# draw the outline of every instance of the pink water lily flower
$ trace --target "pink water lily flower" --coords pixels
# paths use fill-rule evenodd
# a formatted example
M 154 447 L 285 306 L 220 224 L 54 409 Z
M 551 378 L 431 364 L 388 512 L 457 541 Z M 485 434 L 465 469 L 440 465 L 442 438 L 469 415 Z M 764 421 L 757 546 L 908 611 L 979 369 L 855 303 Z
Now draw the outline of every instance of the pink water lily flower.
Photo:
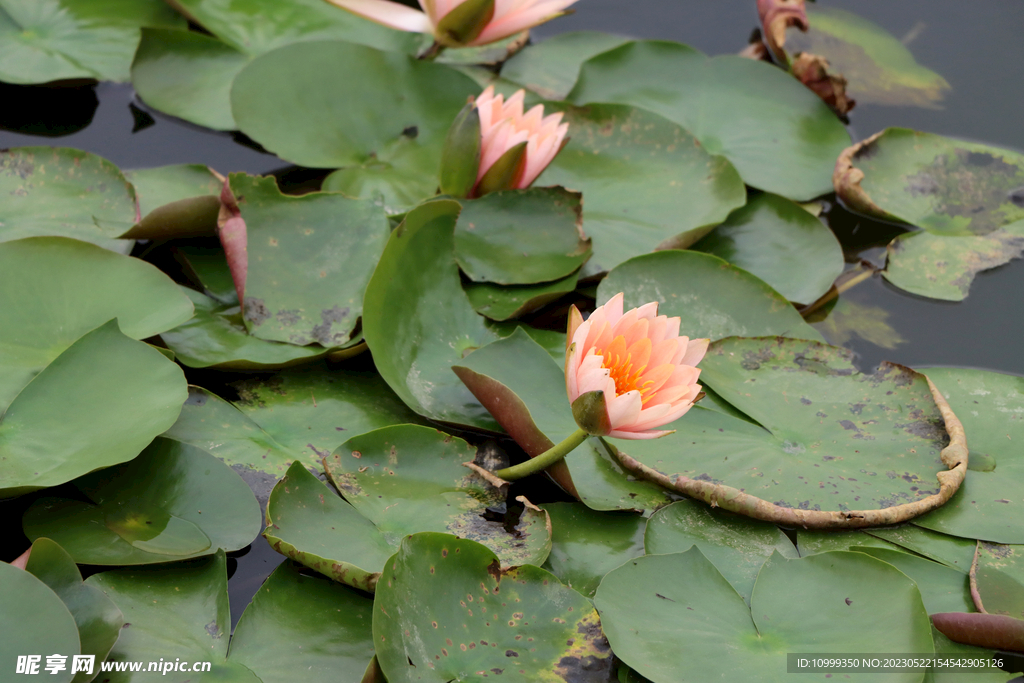
M 686 413 L 700 394 L 701 386 L 696 382 L 701 371 L 696 367 L 707 351 L 709 339 L 690 339 L 679 334 L 680 317 L 658 316 L 656 301 L 623 313 L 623 294 L 619 293 L 598 309 L 584 322 L 575 307 L 571 310 L 567 336 L 566 377 L 567 393 L 571 404 L 589 392 L 603 392 L 606 419 L 586 420 L 587 424 L 603 423 L 608 429 L 603 435 L 628 439 L 649 439 L 672 433 L 655 429 L 674 421 Z
M 577 0 L 493 0 L 493 13 L 475 14 L 468 20 L 478 22 L 477 26 L 455 27 L 455 31 L 438 30 L 442 20 L 453 10 L 468 0 L 419 0 L 422 11 L 388 0 L 327 0 L 333 4 L 370 20 L 399 30 L 432 34 L 437 42 L 448 47 L 473 46 L 483 45 L 503 39 L 562 15 L 565 9 Z M 460 35 L 470 37 L 460 40 Z
M 478 183 L 501 156 L 517 145 L 526 142 L 525 159 L 521 173 L 511 184 L 512 189 L 528 188 L 560 151 L 569 129 L 568 123 L 561 123 L 563 114 L 559 112 L 544 117 L 543 105 L 537 105 L 524 113 L 525 90 L 519 90 L 505 102 L 503 95 L 495 95 L 493 86 L 488 86 L 477 98 L 475 102 L 479 116 L 481 137 L 480 161 L 477 176 Z

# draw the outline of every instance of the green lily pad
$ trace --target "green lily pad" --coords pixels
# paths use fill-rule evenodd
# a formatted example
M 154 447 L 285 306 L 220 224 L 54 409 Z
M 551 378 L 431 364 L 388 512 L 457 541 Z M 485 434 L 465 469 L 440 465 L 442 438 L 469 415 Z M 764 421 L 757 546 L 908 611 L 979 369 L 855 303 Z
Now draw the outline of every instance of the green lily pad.
M 679 682 L 682 670 L 695 680 L 747 678 L 763 681 L 791 680 L 783 665 L 786 653 L 827 652 L 886 652 L 931 653 L 933 649 L 929 619 L 916 584 L 891 565 L 861 553 L 831 552 L 795 560 L 773 555 L 759 571 L 749 606 L 696 546 L 685 553 L 650 555 L 630 561 L 604 578 L 595 598 L 605 632 L 618 658 L 655 683 Z M 921 681 L 923 671 L 886 674 L 884 680 L 914 683 Z
M 977 453 L 988 456 L 996 462 L 993 471 L 970 471 L 959 492 L 941 508 L 915 520 L 916 525 L 954 536 L 1007 544 L 1024 544 L 1024 525 L 1021 521 L 1024 508 L 1024 456 L 1015 445 L 1024 440 L 1024 378 L 974 369 L 930 368 L 925 371 L 939 388 L 963 423 L 972 457 Z
M 40 498 L 30 507 L 23 519 L 24 532 L 32 539 L 44 536 L 57 542 L 74 557 L 77 563 L 107 565 L 149 564 L 211 554 L 220 549 L 237 550 L 249 544 L 259 532 L 259 506 L 245 482 L 227 466 L 205 451 L 186 444 L 165 439 L 158 439 L 131 462 L 87 475 L 75 481 L 75 485 L 91 502 L 58 498 Z
M 33 544 L 26 571 L 34 575 L 55 592 L 73 615 L 78 631 L 81 654 L 94 656 L 97 662 L 104 661 L 117 639 L 124 622 L 122 613 L 100 590 L 83 582 L 82 577 L 72 557 L 56 543 L 46 538 L 39 538 Z M 93 675 L 80 671 L 73 679 L 74 683 L 87 683 L 99 672 L 95 665 Z
M 322 460 L 348 439 L 360 434 L 388 426 L 421 422 L 420 418 L 403 404 L 376 372 L 334 368 L 314 365 L 305 368 L 282 371 L 268 377 L 236 381 L 232 385 L 240 397 L 234 406 L 290 451 L 301 456 L 306 464 L 320 468 Z
M 716 256 L 690 251 L 668 250 L 634 258 L 615 268 L 599 285 L 597 298 L 600 303 L 606 301 L 619 292 L 624 292 L 626 310 L 657 300 L 660 314 L 681 317 L 681 333 L 689 337 L 718 339 L 734 335 L 745 336 L 776 335 L 806 339 L 821 340 L 820 334 L 806 323 L 786 299 L 764 282 L 742 269 L 726 262 Z
M 28 84 L 77 79 L 127 81 L 132 58 L 140 39 L 140 26 L 164 26 L 180 29 L 185 27 L 185 21 L 168 6 L 158 0 L 140 0 L 136 2 L 116 0 L 0 0 L 0 80 L 10 83 Z
M 215 235 L 220 204 L 219 197 L 223 183 L 206 166 L 199 164 L 183 164 L 148 169 L 127 171 L 123 173 L 137 192 L 142 219 L 121 237 L 133 239 L 167 239 L 211 235 Z M 175 34 L 194 35 L 181 31 L 170 31 Z
M 229 643 L 231 623 L 228 596 L 227 565 L 223 551 L 212 557 L 170 564 L 109 571 L 91 576 L 87 583 L 103 590 L 122 609 L 128 621 L 108 661 L 179 662 L 184 666 L 166 680 L 196 680 L 190 668 L 203 673 L 202 680 L 224 680 L 251 683 L 282 683 L 293 680 L 300 663 L 304 681 L 337 681 L 340 673 L 347 680 L 357 680 L 373 650 L 370 640 L 370 600 L 350 589 L 319 577 L 302 575 L 290 562 L 279 566 L 263 584 L 240 618 Z M 107 674 L 104 680 L 116 683 L 154 679 L 155 674 L 133 675 L 127 672 Z
M 277 568 L 260 588 L 238 622 L 230 643 L 228 662 L 243 666 L 257 674 L 261 683 L 292 683 L 300 670 L 303 681 L 311 683 L 335 683 L 339 681 L 358 681 L 374 651 L 371 628 L 372 601 L 363 594 L 321 577 L 302 574 L 296 565 L 286 562 Z
M 859 103 L 905 106 L 909 105 L 936 108 L 950 87 L 943 77 L 917 63 L 913 55 L 901 41 L 884 29 L 861 17 L 837 8 L 812 5 L 806 8 L 810 28 L 806 33 L 795 30 L 786 31 L 786 49 L 792 52 L 808 52 L 825 57 L 833 70 L 843 75 L 848 81 L 847 93 Z
M 978 545 L 978 562 L 976 574 L 977 586 L 985 608 L 989 613 L 1000 614 L 1024 619 L 1024 546 L 992 544 L 981 541 Z
M 492 320 L 503 321 L 521 316 L 551 302 L 576 289 L 579 276 L 579 270 L 568 276 L 550 283 L 543 283 L 536 285 L 504 286 L 485 282 L 475 283 L 464 283 L 463 288 L 470 302 L 476 311 Z
M 296 461 L 273 490 L 267 507 L 267 527 L 263 534 L 274 550 L 334 580 L 372 593 L 385 562 L 396 551 L 372 521 L 363 516 L 348 502 L 337 495 L 308 471 L 301 462 Z
M 523 331 L 517 331 L 507 338 L 493 343 L 475 352 L 452 368 L 488 409 L 503 427 L 531 457 L 535 457 L 571 435 L 577 428 L 565 391 L 564 372 L 548 353 Z M 659 486 L 633 477 L 616 461 L 613 447 L 599 439 L 591 438 L 569 454 L 563 462 L 548 468 L 547 472 L 562 488 L 594 510 L 631 510 L 653 509 L 672 501 L 670 495 Z
M 560 187 L 548 188 L 523 189 L 490 193 L 478 199 L 461 200 L 462 210 L 456 225 L 454 241 L 455 258 L 464 273 L 474 282 L 486 282 L 507 285 L 524 285 L 552 281 L 568 276 L 578 269 L 590 256 L 590 240 L 583 235 L 581 195 Z
M 332 482 L 353 507 L 374 524 L 394 548 L 405 535 L 422 531 L 449 533 L 483 543 L 499 555 L 503 566 L 523 564 L 542 564 L 552 547 L 549 516 L 523 499 L 525 507 L 519 519 L 510 521 L 508 531 L 502 519 L 492 520 L 486 515 L 488 508 L 498 508 L 505 503 L 505 494 L 463 464 L 474 460 L 476 449 L 462 440 L 427 427 L 415 425 L 398 425 L 377 430 L 349 439 L 324 462 Z
M 408 140 L 402 144 L 401 137 L 409 138 L 426 150 L 416 158 L 434 159 L 422 172 L 436 174 L 440 161 L 440 150 L 451 123 L 468 98 L 479 93 L 475 82 L 447 66 L 347 42 L 319 41 L 288 45 L 256 58 L 237 75 L 231 89 L 232 113 L 241 130 L 269 150 L 294 163 L 314 167 L 327 168 L 365 163 L 372 158 L 390 161 L 389 149 L 400 149 L 407 155 Z
M 754 502 L 737 497 L 741 492 L 776 505 L 774 513 L 790 515 L 809 525 L 801 511 L 873 511 L 918 501 L 939 493 L 938 473 L 948 471 L 939 454 L 947 439 L 940 412 L 923 376 L 905 367 L 883 363 L 873 375 L 856 373 L 849 350 L 807 341 L 780 338 L 729 338 L 713 344 L 701 364 L 701 381 L 710 385 L 721 397 L 764 427 L 698 407 L 667 427 L 677 432 L 656 440 L 624 442 L 617 446 L 670 485 L 678 486 L 692 482 L 725 485 L 737 491 L 700 494 L 736 511 L 754 514 Z
M 5 664 L 7 675 L 13 675 L 20 657 L 35 657 L 36 669 L 30 673 L 42 674 L 49 680 L 69 683 L 74 677 L 71 671 L 70 657 L 80 653 L 79 631 L 74 618 L 60 597 L 42 581 L 31 573 L 9 564 L 0 562 L 0 619 L 7 624 L 19 624 L 18 628 L 7 628 L 0 648 L 0 658 Z M 46 671 L 47 657 L 56 653 L 68 656 L 65 670 L 51 673 Z
M 860 530 L 819 530 L 797 529 L 797 547 L 801 557 L 826 552 L 841 550 L 858 550 L 865 547 L 891 549 L 899 549 L 896 545 L 866 533 Z
M 576 31 L 553 36 L 518 53 L 503 64 L 501 72 L 502 77 L 521 85 L 547 99 L 561 100 L 566 98 L 578 78 L 581 65 L 590 58 L 629 42 L 627 38 L 594 31 Z
M 198 447 L 216 456 L 235 471 L 250 487 L 263 507 L 276 481 L 282 476 L 291 462 L 296 459 L 296 454 L 285 448 L 229 402 L 200 387 L 189 386 L 189 395 L 175 424 L 161 435 L 165 438 Z
M 264 340 L 249 335 L 242 320 L 241 307 L 236 303 L 222 303 L 192 289 L 181 287 L 195 307 L 195 316 L 189 321 L 161 334 L 161 338 L 183 364 L 196 368 L 214 367 L 218 369 L 276 369 L 312 362 L 346 349 L 326 349 L 318 345 L 304 346 Z M 358 343 L 354 340 L 348 346 Z
M 963 300 L 976 273 L 1005 263 L 1021 254 L 1021 235 L 1024 230 L 1024 156 L 1013 151 L 900 128 L 890 128 L 850 149 L 840 160 L 836 170 L 836 192 L 851 208 L 874 216 L 902 221 L 924 230 L 928 235 L 904 235 L 896 238 L 889 246 L 885 277 L 897 286 L 917 294 L 949 300 Z
M 918 585 L 927 613 L 973 611 L 973 603 L 971 598 L 968 578 L 962 571 L 900 550 L 880 548 L 860 547 L 855 550 L 892 565 L 911 578 Z
M 204 293 L 222 303 L 227 304 L 238 305 L 237 293 L 223 249 L 219 247 L 207 247 L 187 244 L 175 248 L 176 257 L 185 268 L 187 277 L 203 288 Z
M 933 561 L 955 569 L 966 574 L 970 569 L 976 545 L 974 541 L 939 533 L 910 524 L 894 528 L 867 529 L 866 533 L 923 556 Z
M 386 149 L 386 161 L 374 156 L 359 164 L 346 165 L 328 175 L 323 181 L 322 188 L 323 192 L 339 192 L 350 197 L 383 201 L 384 210 L 390 215 L 405 213 L 423 201 L 437 194 L 437 168 L 439 158 L 434 150 L 422 147 L 412 138 L 404 135 Z
M 90 244 L 63 238 L 30 238 L 0 244 L 0 413 L 30 380 L 85 334 L 116 317 L 123 333 L 134 339 L 147 338 L 188 320 L 192 314 L 192 306 L 169 278 L 148 263 L 116 254 Z
M 832 173 L 837 156 L 850 144 L 849 134 L 827 105 L 819 97 L 783 71 L 765 63 L 736 56 L 709 57 L 683 44 L 658 41 L 634 41 L 585 61 L 578 80 L 568 99 L 574 103 L 615 102 L 645 108 L 680 124 L 695 136 L 708 153 L 726 156 L 747 184 L 800 202 L 831 192 Z
M 712 509 L 697 501 L 683 500 L 657 510 L 648 521 L 644 537 L 645 553 L 661 555 L 681 552 L 695 545 L 710 560 L 748 604 L 757 574 L 764 562 L 776 552 L 787 558 L 800 557 L 795 546 L 777 526 L 771 524 Z
M 263 340 L 285 342 L 301 346 L 317 343 L 326 348 L 340 347 L 347 342 L 362 312 L 363 292 L 390 234 L 389 224 L 382 208 L 367 200 L 353 200 L 338 194 L 314 193 L 292 198 L 281 193 L 274 178 L 231 174 L 229 183 L 245 222 L 247 269 L 244 285 L 243 319 L 250 334 Z
M 66 148 L 23 147 L 0 150 L 0 193 L 7 198 L 0 210 L 0 242 L 35 236 L 63 236 L 90 242 L 114 251 L 125 253 L 130 250 L 133 242 L 119 239 L 137 220 L 136 198 L 133 188 L 122 173 L 111 162 L 90 153 Z
M 989 650 L 952 641 L 933 627 L 932 632 L 936 655 L 943 657 L 955 657 L 991 659 L 998 654 Z M 1007 683 L 1009 673 L 990 664 L 987 668 L 974 670 L 971 679 L 972 683 Z M 962 679 L 962 671 L 954 668 L 946 671 L 930 671 L 926 674 L 923 683 L 959 683 Z
M 17 395 L 0 418 L 0 494 L 9 496 L 63 483 L 88 472 L 132 459 L 155 437 L 174 423 L 185 397 L 185 381 L 181 369 L 147 344 L 130 339 L 120 331 L 116 320 L 111 320 L 78 339 L 32 379 Z
M 418 36 L 389 29 L 328 5 L 320 0 L 292 0 L 284 4 L 270 0 L 253 0 L 243 3 L 227 3 L 216 0 L 176 0 L 176 6 L 212 33 L 214 37 L 194 32 L 145 30 L 131 70 L 133 86 L 147 104 L 167 113 L 210 128 L 227 131 L 237 127 L 231 113 L 230 90 L 235 76 L 255 57 L 288 44 L 310 40 L 341 39 L 383 49 L 412 53 L 416 48 Z
M 746 201 L 746 192 L 736 170 L 723 157 L 711 155 L 685 128 L 658 115 L 629 106 L 604 104 L 576 107 L 563 103 L 547 102 L 545 113 L 564 112 L 571 140 L 536 181 L 536 185 L 559 185 L 584 194 L 584 230 L 593 240 L 594 257 L 587 268 L 596 273 L 613 268 L 626 259 L 665 246 L 684 248 L 697 241 Z
M 497 431 L 497 424 L 449 368 L 474 350 L 498 338 L 498 333 L 485 325 L 484 321 L 473 309 L 462 290 L 453 254 L 454 230 L 461 206 L 453 200 L 437 200 L 425 204 L 410 212 L 392 234 L 365 293 L 363 330 L 377 369 L 393 390 L 412 409 L 427 418 Z
M 603 683 L 609 679 L 613 662 L 596 613 L 586 598 L 565 586 L 546 570 L 529 565 L 501 570 L 497 556 L 491 550 L 475 542 L 437 533 L 420 533 L 404 539 L 399 552 L 388 561 L 376 590 L 373 614 L 373 636 L 380 668 L 390 683 L 425 681 L 444 683 L 461 678 L 507 674 L 514 679 L 541 681 L 573 680 L 582 683 Z
M 555 574 L 563 583 L 591 599 L 604 575 L 624 562 L 644 554 L 644 531 L 647 521 L 643 516 L 632 513 L 619 514 L 594 511 L 579 503 L 552 503 L 542 506 L 552 518 L 552 550 L 543 568 Z
M 834 234 L 821 221 L 797 204 L 776 195 L 765 193 L 757 196 L 745 206 L 733 212 L 726 221 L 695 245 L 693 249 L 715 255 L 763 280 L 788 300 L 805 304 L 813 302 L 826 293 L 843 270 L 844 260 L 842 249 Z

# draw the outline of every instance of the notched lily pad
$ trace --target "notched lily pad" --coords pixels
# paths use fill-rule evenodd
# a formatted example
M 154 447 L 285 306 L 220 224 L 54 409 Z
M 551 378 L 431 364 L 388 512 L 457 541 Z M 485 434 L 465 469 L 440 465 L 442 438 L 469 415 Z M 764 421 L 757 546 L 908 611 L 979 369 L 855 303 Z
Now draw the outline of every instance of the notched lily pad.
M 404 539 L 398 553 L 388 561 L 376 591 L 373 618 L 374 643 L 381 670 L 391 683 L 422 681 L 443 683 L 465 677 L 502 676 L 531 681 L 603 683 L 611 678 L 612 657 L 597 614 L 586 598 L 562 584 L 549 572 L 531 565 L 502 569 L 494 552 L 472 541 L 437 533 L 419 533 Z
M 168 239 L 215 235 L 220 204 L 218 198 L 223 182 L 210 168 L 199 164 L 182 164 L 149 169 L 126 171 L 125 175 L 134 187 L 138 197 L 141 220 L 121 237 L 127 239 Z
M 406 534 L 424 531 L 445 532 L 482 543 L 497 553 L 504 567 L 519 564 L 542 564 L 551 549 L 551 529 L 548 514 L 521 498 L 522 510 L 505 510 L 505 493 L 462 464 L 473 461 L 476 450 L 464 441 L 429 428 L 413 425 L 400 425 L 374 431 L 348 440 L 324 462 L 327 472 L 333 484 L 357 511 L 371 521 L 394 548 Z
M 967 449 L 963 428 L 940 393 L 919 372 L 884 362 L 874 374 L 860 374 L 853 368 L 850 351 L 814 342 L 781 338 L 729 338 L 713 344 L 701 363 L 702 379 L 723 398 L 764 428 L 724 414 L 696 408 L 671 426 L 677 432 L 660 439 L 619 445 L 621 462 L 630 470 L 661 485 L 701 499 L 709 504 L 767 521 L 806 528 L 866 527 L 901 522 L 943 505 L 957 491 L 967 472 Z
M 579 270 L 568 276 L 550 283 L 543 283 L 535 285 L 505 286 L 485 282 L 475 283 L 464 283 L 463 288 L 472 305 L 477 312 L 492 320 L 503 321 L 518 317 L 556 300 L 562 296 L 575 290 L 578 282 Z
M 1012 151 L 899 128 L 890 128 L 845 150 L 837 161 L 833 181 L 840 198 L 853 209 L 876 217 L 908 223 L 925 232 L 898 236 L 889 246 L 885 277 L 897 286 L 920 295 L 949 300 L 963 300 L 976 273 L 1004 264 L 1024 252 L 1024 156 Z
M 515 55 L 502 65 L 501 77 L 521 85 L 547 99 L 554 100 L 564 99 L 571 90 L 578 77 L 580 67 L 587 59 L 628 42 L 628 38 L 595 31 L 579 31 L 560 34 L 546 39 Z
M 355 200 L 333 193 L 314 193 L 292 198 L 281 193 L 274 178 L 231 174 L 229 184 L 245 227 L 247 268 L 243 285 L 243 320 L 250 334 L 264 340 L 285 342 L 300 346 L 317 343 L 326 349 L 346 345 L 361 315 L 363 292 L 390 234 L 389 226 L 383 209 L 370 200 Z M 226 244 L 229 263 L 233 257 Z
M 73 483 L 89 501 L 47 497 L 37 500 L 24 515 L 23 524 L 26 535 L 33 539 L 44 536 L 55 540 L 74 557 L 77 563 L 105 565 L 149 564 L 210 554 L 220 549 L 237 550 L 249 544 L 259 531 L 259 506 L 248 486 L 227 466 L 205 451 L 185 444 L 164 439 L 158 439 L 140 455 L 131 462 L 81 477 Z

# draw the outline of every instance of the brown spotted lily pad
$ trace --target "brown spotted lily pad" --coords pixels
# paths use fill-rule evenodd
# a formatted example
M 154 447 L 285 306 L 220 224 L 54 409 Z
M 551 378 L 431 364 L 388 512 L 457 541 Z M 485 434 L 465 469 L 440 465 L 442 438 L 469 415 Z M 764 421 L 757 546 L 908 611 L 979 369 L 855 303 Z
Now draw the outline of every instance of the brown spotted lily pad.
M 837 194 L 852 209 L 875 217 L 910 224 L 921 231 L 898 236 L 890 243 L 884 276 L 896 286 L 919 295 L 955 301 L 965 298 L 976 273 L 1007 263 L 1024 252 L 1024 155 L 1008 150 L 900 128 L 890 128 L 845 150 L 838 160 L 833 179 Z
M 429 428 L 415 425 L 400 425 L 379 429 L 350 439 L 325 460 L 326 472 L 345 499 L 339 498 L 299 464 L 293 464 L 270 498 L 266 536 L 276 550 L 338 580 L 365 590 L 372 590 L 385 563 L 406 535 L 423 531 L 440 531 L 481 542 L 498 554 L 504 566 L 543 563 L 551 549 L 551 529 L 548 514 L 520 497 L 521 507 L 505 510 L 505 493 L 462 463 L 473 461 L 476 450 L 464 441 Z
M 967 449 L 962 427 L 944 399 L 925 376 L 901 365 L 883 363 L 873 375 L 856 372 L 850 351 L 814 342 L 777 337 L 731 338 L 714 343 L 702 363 L 701 381 L 758 425 L 731 415 L 698 407 L 670 426 L 678 431 L 658 440 L 615 442 L 623 465 L 643 477 L 716 506 L 764 520 L 807 528 L 865 527 L 900 522 L 941 506 L 956 492 L 967 472 Z
M 407 537 L 385 567 L 374 598 L 373 637 L 380 667 L 390 683 L 437 682 L 490 679 L 552 683 L 604 683 L 611 680 L 612 657 L 596 611 L 585 597 L 560 583 L 551 573 L 531 565 L 501 569 L 499 559 L 490 549 L 474 542 L 439 533 L 421 533 Z

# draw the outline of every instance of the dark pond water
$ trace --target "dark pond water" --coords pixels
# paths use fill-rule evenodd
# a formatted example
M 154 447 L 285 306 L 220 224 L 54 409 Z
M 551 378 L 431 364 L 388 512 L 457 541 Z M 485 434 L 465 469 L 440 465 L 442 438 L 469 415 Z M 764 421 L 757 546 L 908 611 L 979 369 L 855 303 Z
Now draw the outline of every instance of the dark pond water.
M 941 108 L 931 109 L 861 104 L 851 114 L 850 130 L 856 140 L 889 126 L 902 126 L 1024 150 L 1024 89 L 1020 80 L 1024 69 L 1024 3 L 1020 0 L 901 0 L 823 0 L 820 4 L 842 8 L 867 18 L 905 40 L 919 62 L 941 74 L 952 85 Z M 29 145 L 59 145 L 79 148 L 102 155 L 126 170 L 180 163 L 204 163 L 223 173 L 234 171 L 276 175 L 302 180 L 302 172 L 263 152 L 240 137 L 208 131 L 146 109 L 128 85 L 105 84 L 55 90 L 0 85 L 0 148 Z M 861 369 L 870 369 L 883 359 L 914 366 L 943 365 L 982 368 L 1024 375 L 1024 260 L 979 275 L 964 303 L 937 302 L 900 292 L 876 276 L 843 294 L 849 302 L 876 308 L 871 318 L 887 322 L 902 342 L 888 349 L 854 335 L 844 344 L 858 353 Z M 541 38 L 563 31 L 588 29 L 685 42 L 710 54 L 733 53 L 743 47 L 757 20 L 754 0 L 580 0 L 576 13 L 534 31 Z M 833 203 L 826 216 L 841 239 L 850 264 L 862 259 L 882 264 L 885 244 L 898 229 L 852 215 Z M 260 538 L 249 549 L 233 554 L 229 586 L 234 621 L 268 574 L 282 559 Z M 5 519 L 19 518 L 23 500 L 2 505 Z M 23 537 L 3 546 L 4 560 L 10 550 L 28 545 Z

